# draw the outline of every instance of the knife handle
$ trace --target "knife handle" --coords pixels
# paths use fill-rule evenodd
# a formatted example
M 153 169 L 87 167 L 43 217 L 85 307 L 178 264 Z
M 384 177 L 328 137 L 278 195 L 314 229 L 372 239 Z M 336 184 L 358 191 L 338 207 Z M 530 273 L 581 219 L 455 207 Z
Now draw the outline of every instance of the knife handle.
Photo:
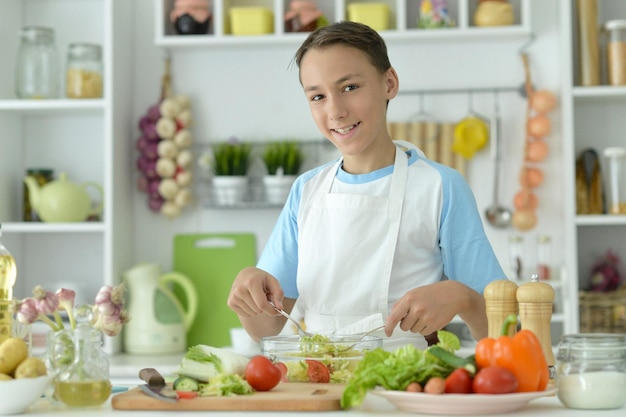
M 140 370 L 139 374 L 139 378 L 146 382 L 149 386 L 156 387 L 165 386 L 165 381 L 163 377 L 156 369 L 152 368 L 145 368 Z

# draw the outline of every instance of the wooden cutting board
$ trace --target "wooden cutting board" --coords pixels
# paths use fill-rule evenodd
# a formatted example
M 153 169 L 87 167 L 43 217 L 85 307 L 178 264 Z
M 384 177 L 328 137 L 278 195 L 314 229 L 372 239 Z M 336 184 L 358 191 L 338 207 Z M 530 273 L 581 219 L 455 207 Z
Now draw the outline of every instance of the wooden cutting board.
M 215 411 L 331 411 L 341 410 L 340 399 L 345 385 L 335 384 L 289 383 L 281 383 L 271 391 L 263 392 L 256 392 L 250 395 L 242 395 L 226 397 L 198 397 L 191 399 L 181 399 L 175 403 L 163 401 L 149 396 L 142 392 L 138 387 L 127 392 L 114 395 L 111 400 L 113 409 L 124 410 L 136 410 Z

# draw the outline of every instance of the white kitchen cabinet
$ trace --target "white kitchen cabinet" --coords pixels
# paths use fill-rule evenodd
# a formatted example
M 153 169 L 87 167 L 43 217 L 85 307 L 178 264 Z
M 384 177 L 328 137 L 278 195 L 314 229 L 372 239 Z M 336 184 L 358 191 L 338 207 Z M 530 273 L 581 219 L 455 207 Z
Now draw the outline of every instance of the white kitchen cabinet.
M 562 73 L 564 77 L 562 96 L 564 151 L 564 160 L 569 163 L 564 167 L 566 194 L 568 198 L 564 205 L 567 226 L 566 233 L 566 253 L 565 264 L 569 280 L 578 285 L 568 285 L 568 300 L 572 306 L 566 328 L 567 332 L 577 332 L 579 328 L 579 299 L 578 290 L 589 290 L 592 266 L 611 248 L 622 260 L 622 274 L 624 271 L 623 266 L 626 261 L 626 215 L 576 215 L 575 160 L 583 149 L 594 148 L 600 155 L 604 180 L 606 185 L 606 163 L 601 155 L 604 148 L 615 146 L 624 146 L 623 117 L 626 111 L 626 86 L 607 86 L 604 43 L 601 28 L 607 20 L 626 18 L 626 2 L 615 0 L 598 0 L 598 28 L 601 47 L 601 86 L 581 86 L 576 0 L 564 0 L 561 5 Z
M 131 25 L 131 3 L 126 0 L 2 0 L 0 18 L 0 54 L 3 58 L 0 64 L 0 125 L 3 131 L 0 137 L 0 219 L 3 231 L 3 241 L 16 258 L 18 273 L 15 294 L 18 298 L 29 296 L 32 288 L 39 283 L 52 292 L 62 285 L 75 288 L 79 302 L 92 302 L 100 285 L 118 283 L 121 271 L 132 263 L 131 229 L 132 145 L 128 138 L 133 126 L 130 119 L 131 47 L 129 42 Z M 27 168 L 52 167 L 56 176 L 64 171 L 73 182 L 93 181 L 102 185 L 104 192 L 104 208 L 100 221 L 71 223 L 22 222 L 23 177 Z M 54 29 L 56 46 L 60 64 L 59 73 L 61 90 L 59 99 L 35 100 L 17 99 L 14 90 L 14 70 L 21 28 L 28 25 L 46 26 Z M 64 91 L 65 64 L 68 45 L 74 42 L 93 42 L 103 46 L 103 99 L 66 99 Z M 108 340 L 107 351 L 119 351 L 119 343 Z
M 207 35 L 178 35 L 168 16 L 175 0 L 157 0 L 155 11 L 155 44 L 165 47 L 185 47 L 207 45 L 261 44 L 265 45 L 285 43 L 299 44 L 306 38 L 307 33 L 286 33 L 283 17 L 289 7 L 290 0 L 212 0 L 212 18 L 211 27 Z M 419 16 L 420 1 L 412 0 L 376 0 L 388 4 L 390 12 L 389 30 L 381 31 L 386 40 L 395 40 L 399 41 L 445 39 L 461 40 L 527 36 L 531 33 L 530 1 L 512 0 L 516 18 L 515 24 L 508 26 L 487 28 L 473 26 L 473 17 L 477 2 L 473 0 L 448 0 L 449 14 L 456 23 L 456 28 L 436 29 L 418 29 L 416 23 Z M 229 21 L 229 8 L 239 6 L 262 6 L 272 10 L 274 21 L 274 32 L 266 35 L 252 36 L 232 36 Z M 351 3 L 366 3 L 372 1 L 356 0 L 317 0 L 316 4 L 330 23 L 345 20 L 347 16 L 347 6 Z

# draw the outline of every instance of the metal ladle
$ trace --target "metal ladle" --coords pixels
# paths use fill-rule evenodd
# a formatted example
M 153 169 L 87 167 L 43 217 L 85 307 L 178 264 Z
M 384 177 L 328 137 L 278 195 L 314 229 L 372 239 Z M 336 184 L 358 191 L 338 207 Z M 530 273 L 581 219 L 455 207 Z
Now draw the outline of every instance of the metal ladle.
M 489 224 L 497 228 L 506 228 L 511 224 L 512 216 L 511 210 L 499 204 L 498 200 L 499 182 L 500 154 L 499 134 L 500 124 L 500 115 L 497 91 L 494 97 L 494 114 L 490 121 L 490 131 L 492 150 L 492 157 L 494 164 L 494 177 L 493 202 L 491 206 L 486 209 L 485 215 Z

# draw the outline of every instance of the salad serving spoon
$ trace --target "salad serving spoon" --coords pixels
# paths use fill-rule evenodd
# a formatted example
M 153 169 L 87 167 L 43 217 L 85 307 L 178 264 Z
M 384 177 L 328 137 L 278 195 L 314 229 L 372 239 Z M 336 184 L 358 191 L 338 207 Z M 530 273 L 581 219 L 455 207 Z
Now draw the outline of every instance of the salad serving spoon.
M 289 314 L 287 313 L 283 310 L 279 309 L 274 305 L 272 301 L 269 301 L 270 305 L 281 315 L 285 317 L 294 323 L 296 327 L 298 333 L 300 337 L 305 337 L 305 336 L 309 337 L 315 335 L 312 333 L 308 332 L 302 328 L 299 322 Z

